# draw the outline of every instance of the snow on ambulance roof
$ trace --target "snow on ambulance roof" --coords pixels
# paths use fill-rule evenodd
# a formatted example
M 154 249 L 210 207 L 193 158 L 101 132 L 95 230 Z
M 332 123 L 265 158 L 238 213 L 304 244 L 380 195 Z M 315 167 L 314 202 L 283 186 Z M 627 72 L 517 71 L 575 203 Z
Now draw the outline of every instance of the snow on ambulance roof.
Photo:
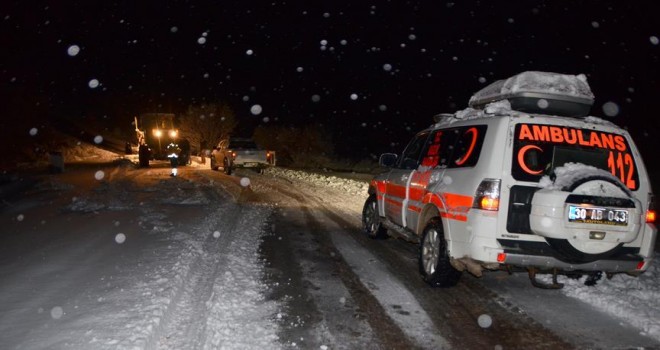
M 568 116 L 582 117 L 587 115 L 594 100 L 594 96 L 584 74 L 574 75 L 534 71 L 526 71 L 505 79 L 496 81 L 477 92 L 469 99 L 469 107 L 480 108 L 491 102 L 506 99 L 510 101 L 513 109 L 521 111 L 546 114 L 554 114 Z

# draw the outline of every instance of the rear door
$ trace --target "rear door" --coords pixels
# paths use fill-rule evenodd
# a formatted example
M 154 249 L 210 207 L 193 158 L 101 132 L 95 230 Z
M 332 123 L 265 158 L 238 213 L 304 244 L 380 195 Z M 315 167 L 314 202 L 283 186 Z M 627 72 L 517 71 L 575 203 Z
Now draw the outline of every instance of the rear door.
M 391 169 L 386 184 L 386 188 L 384 196 L 384 204 L 385 214 L 388 219 L 397 224 L 402 226 L 406 226 L 406 220 L 407 206 L 410 199 L 410 193 L 409 189 L 410 183 L 416 170 L 420 165 L 422 153 L 429 135 L 427 130 L 416 135 L 411 141 L 405 149 L 396 166 Z

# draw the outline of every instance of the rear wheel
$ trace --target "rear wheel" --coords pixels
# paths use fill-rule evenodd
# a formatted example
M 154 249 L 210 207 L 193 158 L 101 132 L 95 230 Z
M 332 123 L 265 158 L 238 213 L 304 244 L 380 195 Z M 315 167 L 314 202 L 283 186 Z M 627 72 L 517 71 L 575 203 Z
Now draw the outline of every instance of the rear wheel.
M 362 215 L 363 230 L 370 238 L 377 239 L 382 239 L 387 237 L 387 231 L 381 224 L 376 194 L 373 194 L 369 196 L 364 205 Z
M 424 281 L 430 285 L 436 287 L 448 287 L 455 286 L 458 282 L 463 272 L 455 269 L 451 264 L 443 231 L 442 222 L 438 219 L 433 219 L 425 226 L 422 236 L 419 257 L 419 269 Z
M 145 145 L 140 145 L 138 149 L 139 166 L 144 167 L 148 167 L 149 165 L 149 150 L 147 146 Z
M 223 169 L 226 175 L 231 175 L 232 171 L 231 165 L 229 163 L 227 159 L 228 158 L 224 158 L 223 163 Z

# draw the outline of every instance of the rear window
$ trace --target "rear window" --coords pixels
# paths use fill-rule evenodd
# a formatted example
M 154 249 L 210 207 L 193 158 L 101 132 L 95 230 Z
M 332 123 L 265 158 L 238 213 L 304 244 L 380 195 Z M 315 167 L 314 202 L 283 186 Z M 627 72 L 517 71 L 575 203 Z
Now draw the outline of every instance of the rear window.
M 568 162 L 581 163 L 611 172 L 615 176 L 619 178 L 629 189 L 636 190 L 639 185 L 639 179 L 635 162 L 628 142 L 622 135 L 593 130 L 551 125 L 533 124 L 516 124 L 515 132 L 514 152 L 512 166 L 512 175 L 516 180 L 538 182 L 542 176 L 549 174 L 553 169 L 561 166 Z
M 257 147 L 256 143 L 254 141 L 248 140 L 231 140 L 230 143 L 229 148 L 236 149 L 256 149 Z

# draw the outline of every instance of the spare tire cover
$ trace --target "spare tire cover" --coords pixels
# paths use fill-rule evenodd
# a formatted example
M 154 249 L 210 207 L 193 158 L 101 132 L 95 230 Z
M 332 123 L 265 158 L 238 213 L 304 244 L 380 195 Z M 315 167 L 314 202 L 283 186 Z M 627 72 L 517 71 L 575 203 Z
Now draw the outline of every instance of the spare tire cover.
M 546 241 L 554 248 L 559 259 L 573 263 L 589 262 L 606 258 L 616 253 L 623 244 L 633 241 L 637 236 L 641 227 L 640 210 L 640 205 L 629 190 L 616 178 L 610 174 L 594 167 L 584 166 L 579 173 L 581 175 L 560 179 L 556 179 L 552 185 L 536 192 L 532 200 L 532 207 L 530 217 L 530 227 L 533 233 L 545 237 Z M 628 212 L 628 225 L 613 225 L 569 222 L 567 218 L 568 205 L 574 202 L 574 198 L 584 199 L 588 202 L 597 203 L 608 208 L 622 208 Z

